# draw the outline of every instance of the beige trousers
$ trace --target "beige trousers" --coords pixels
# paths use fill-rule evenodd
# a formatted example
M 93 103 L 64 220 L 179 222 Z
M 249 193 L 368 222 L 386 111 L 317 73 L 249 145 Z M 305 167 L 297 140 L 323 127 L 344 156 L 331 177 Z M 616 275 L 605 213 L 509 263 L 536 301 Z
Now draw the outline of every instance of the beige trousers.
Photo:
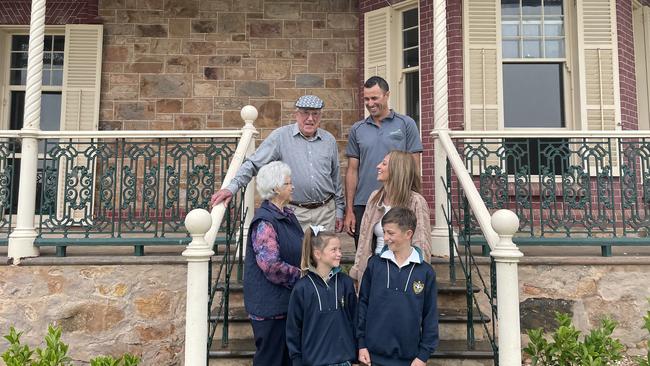
M 335 199 L 332 199 L 326 204 L 318 208 L 312 209 L 307 209 L 288 204 L 294 211 L 294 213 L 300 223 L 304 232 L 310 225 L 322 225 L 329 231 L 335 231 L 336 217 Z

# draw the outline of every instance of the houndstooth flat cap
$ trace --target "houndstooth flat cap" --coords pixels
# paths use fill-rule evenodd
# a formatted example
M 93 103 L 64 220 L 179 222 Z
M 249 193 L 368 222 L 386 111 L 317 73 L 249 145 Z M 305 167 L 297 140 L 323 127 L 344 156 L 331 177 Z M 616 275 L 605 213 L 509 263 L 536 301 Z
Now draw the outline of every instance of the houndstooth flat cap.
M 324 107 L 324 102 L 318 97 L 314 95 L 303 95 L 305 96 L 301 96 L 296 102 L 295 105 L 297 108 L 316 109 L 320 109 Z

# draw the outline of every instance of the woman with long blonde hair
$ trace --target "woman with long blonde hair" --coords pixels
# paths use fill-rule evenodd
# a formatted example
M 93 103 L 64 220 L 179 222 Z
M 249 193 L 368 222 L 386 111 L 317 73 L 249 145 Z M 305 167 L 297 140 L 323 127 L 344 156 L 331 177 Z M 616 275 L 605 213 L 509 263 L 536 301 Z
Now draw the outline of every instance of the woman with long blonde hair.
M 361 224 L 358 245 L 354 264 L 350 271 L 350 276 L 356 280 L 360 280 L 366 267 L 368 258 L 375 254 L 381 254 L 385 246 L 381 224 L 381 220 L 385 213 L 395 207 L 403 207 L 411 209 L 416 214 L 417 224 L 413 239 L 413 245 L 419 248 L 426 261 L 430 263 L 431 249 L 431 233 L 429 205 L 421 194 L 421 178 L 415 162 L 411 154 L 396 150 L 390 152 L 377 167 L 378 173 L 377 179 L 382 183 L 382 187 L 371 194 Z

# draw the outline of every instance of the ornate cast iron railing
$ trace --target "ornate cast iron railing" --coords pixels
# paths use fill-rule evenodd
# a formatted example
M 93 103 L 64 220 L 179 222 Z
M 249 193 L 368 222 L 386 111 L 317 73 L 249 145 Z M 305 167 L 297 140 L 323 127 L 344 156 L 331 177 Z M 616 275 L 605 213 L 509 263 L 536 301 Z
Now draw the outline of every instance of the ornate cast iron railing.
M 241 285 L 243 270 L 244 232 L 247 213 L 245 198 L 245 188 L 238 195 L 234 196 L 226 212 L 220 232 L 225 233 L 223 243 L 215 243 L 213 247 L 214 255 L 210 261 L 209 270 L 209 286 L 208 290 L 209 296 L 208 306 L 209 312 L 209 325 L 207 351 L 211 349 L 218 326 L 221 323 L 221 346 L 226 347 L 229 341 L 229 316 L 231 312 L 230 303 L 231 284 Z
M 8 241 L 8 237 L 11 232 L 14 215 L 16 211 L 17 196 L 16 193 L 18 171 L 19 163 L 16 156 L 17 146 L 19 146 L 19 139 L 12 137 L 3 137 L 0 143 L 0 246 L 6 246 Z
M 447 130 L 437 130 L 436 151 L 436 158 L 446 157 L 447 162 L 445 171 L 436 171 L 436 179 L 444 188 L 445 197 L 436 197 L 436 202 L 447 220 L 449 251 L 450 280 L 456 281 L 456 266 L 458 261 L 466 286 L 467 312 L 467 346 L 471 349 L 475 347 L 475 311 L 484 329 L 488 340 L 494 352 L 494 364 L 517 365 L 521 364 L 519 311 L 519 293 L 517 265 L 521 253 L 511 239 L 519 226 L 516 214 L 504 209 L 497 211 L 491 216 L 471 176 L 468 172 Z M 490 276 L 490 285 L 487 284 L 471 251 L 472 234 L 477 228 L 491 249 Z M 476 288 L 487 296 L 487 305 L 491 314 L 491 326 L 487 325 L 487 317 L 479 304 Z
M 230 133 L 220 137 L 205 137 L 208 133 L 183 133 L 158 136 L 142 131 L 129 133 L 123 137 L 116 134 L 94 138 L 59 133 L 39 141 L 42 153 L 39 157 L 43 186 L 39 194 L 40 204 L 36 211 L 38 236 L 34 244 L 40 246 L 56 246 L 58 256 L 65 256 L 67 245 L 134 245 L 136 255 L 144 255 L 144 245 L 188 244 L 190 240 L 182 222 L 186 213 L 195 208 L 209 208 L 210 195 L 221 185 L 237 145 L 239 133 Z
M 515 211 L 520 220 L 520 235 L 515 239 L 519 245 L 591 245 L 600 246 L 602 255 L 611 256 L 613 245 L 649 245 L 646 237 L 650 222 L 650 137 L 636 132 L 573 134 L 540 134 L 531 137 L 504 133 L 495 138 L 486 133 L 476 135 L 454 132 L 455 143 L 489 211 L 505 208 Z M 474 238 L 473 242 L 485 244 L 485 240 Z M 476 230 L 471 235 L 480 235 Z
M 452 174 L 451 166 L 448 161 L 446 178 L 440 181 L 446 186 L 447 196 L 447 204 L 444 210 L 445 216 L 449 230 L 449 275 L 452 282 L 457 282 L 457 268 L 459 268 L 465 282 L 467 311 L 466 336 L 467 347 L 471 350 L 476 348 L 476 331 L 475 326 L 480 324 L 489 343 L 494 353 L 494 364 L 498 365 L 498 357 L 499 351 L 496 334 L 497 306 L 496 266 L 493 258 L 491 258 L 489 268 L 489 286 L 481 272 L 481 268 L 471 250 L 472 231 L 472 212 L 462 188 L 458 181 Z M 479 305 L 479 295 L 484 296 L 489 305 L 488 316 Z

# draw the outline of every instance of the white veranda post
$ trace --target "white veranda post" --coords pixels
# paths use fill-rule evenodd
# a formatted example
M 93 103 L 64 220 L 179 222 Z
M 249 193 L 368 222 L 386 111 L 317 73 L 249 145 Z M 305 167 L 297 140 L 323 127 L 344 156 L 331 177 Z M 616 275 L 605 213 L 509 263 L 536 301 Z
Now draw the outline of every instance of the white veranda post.
M 211 227 L 212 220 L 209 212 L 203 209 L 195 209 L 186 215 L 185 225 L 191 236 L 192 240 L 182 255 L 187 258 L 188 265 L 187 274 L 185 348 L 185 365 L 206 365 L 207 360 L 206 343 L 208 336 L 208 305 L 209 295 L 207 290 L 209 286 L 208 269 L 210 258 L 213 254 L 212 245 L 206 242 L 205 235 Z
M 448 79 L 447 56 L 447 25 L 446 0 L 436 0 L 433 7 L 434 13 L 433 39 L 434 45 L 433 55 L 434 59 L 434 76 L 433 80 L 434 94 L 434 130 L 448 130 Z M 443 208 L 447 201 L 446 187 L 442 183 L 441 177 L 446 177 L 446 161 L 447 157 L 444 149 L 436 137 L 434 144 L 434 206 L 435 221 L 432 234 L 432 255 L 449 255 L 449 238 L 448 229 Z
M 25 97 L 24 123 L 21 132 L 22 141 L 21 152 L 19 189 L 16 227 L 9 237 L 8 250 L 8 257 L 13 258 L 16 262 L 21 258 L 39 256 L 39 249 L 33 244 L 37 235 L 34 225 L 38 154 L 38 141 L 35 134 L 40 131 L 41 96 L 45 21 L 46 0 L 32 0 L 29 39 L 28 62 Z
M 506 366 L 521 366 L 521 347 L 518 276 L 518 262 L 523 255 L 512 241 L 512 237 L 519 229 L 519 220 L 515 213 L 509 210 L 502 209 L 495 212 L 491 218 L 491 225 L 498 235 L 499 240 L 495 248 L 490 252 L 496 263 L 497 282 L 498 330 L 499 364 Z

